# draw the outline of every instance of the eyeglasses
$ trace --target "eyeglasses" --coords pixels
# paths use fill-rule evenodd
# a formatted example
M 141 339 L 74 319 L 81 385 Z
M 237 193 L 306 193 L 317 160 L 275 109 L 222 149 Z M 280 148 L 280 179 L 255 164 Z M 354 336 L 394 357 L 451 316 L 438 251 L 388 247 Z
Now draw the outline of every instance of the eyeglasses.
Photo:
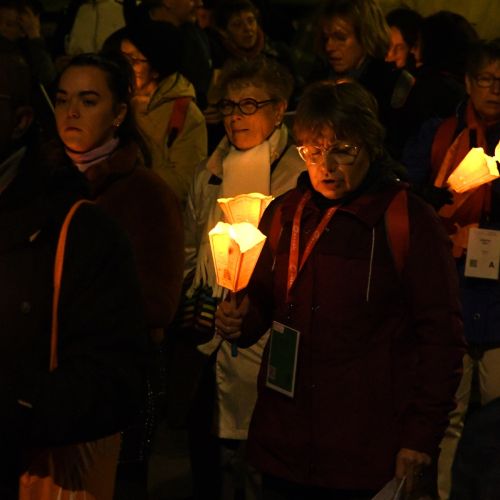
M 130 55 L 122 52 L 123 57 L 127 59 L 132 66 L 140 64 L 147 64 L 149 61 L 147 59 L 141 58 L 137 58 Z
M 361 148 L 357 146 L 340 143 L 327 147 L 309 145 L 297 147 L 298 152 L 302 159 L 309 164 L 316 165 L 322 164 L 330 160 L 337 164 L 346 165 L 350 165 L 354 163 L 358 155 Z
M 480 74 L 475 76 L 475 80 L 478 86 L 482 88 L 487 88 L 492 87 L 495 82 L 500 82 L 500 78 L 498 77 L 494 77 L 493 75 L 489 74 Z
M 257 101 L 252 98 L 245 98 L 238 102 L 235 102 L 230 100 L 224 99 L 220 101 L 217 106 L 221 114 L 225 117 L 229 116 L 234 114 L 235 108 L 238 108 L 240 112 L 244 115 L 252 115 L 256 113 L 259 109 L 271 103 L 275 102 L 275 99 L 270 99 L 261 101 Z

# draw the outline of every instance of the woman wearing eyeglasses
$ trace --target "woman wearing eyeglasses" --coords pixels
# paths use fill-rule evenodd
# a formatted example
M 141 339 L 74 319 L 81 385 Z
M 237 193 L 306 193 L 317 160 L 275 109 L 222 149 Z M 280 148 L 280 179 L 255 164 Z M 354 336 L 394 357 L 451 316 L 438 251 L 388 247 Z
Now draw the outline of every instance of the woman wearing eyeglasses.
M 132 24 L 114 34 L 107 43 L 108 47 L 116 50 L 114 45 L 120 44 L 118 49 L 129 62 L 135 74 L 135 92 L 131 103 L 134 117 L 151 153 L 153 170 L 160 175 L 175 193 L 184 207 L 186 201 L 187 193 L 195 168 L 207 155 L 207 132 L 204 118 L 196 103 L 195 87 L 180 73 L 180 46 L 183 39 L 179 31 L 173 24 L 157 21 Z
M 450 427 L 442 444 L 439 475 L 440 498 L 447 499 L 450 493 L 453 457 L 462 431 L 469 404 L 473 375 L 477 370 L 481 403 L 486 404 L 500 396 L 500 289 L 498 275 L 487 276 L 472 272 L 465 264 L 473 258 L 474 247 L 477 242 L 470 228 L 478 227 L 499 235 L 500 227 L 500 180 L 496 179 L 461 194 L 448 192 L 446 180 L 472 148 L 482 147 L 487 155 L 493 156 L 500 140 L 500 38 L 490 41 L 482 41 L 470 48 L 465 69 L 465 83 L 469 97 L 458 109 L 456 114 L 441 122 L 433 134 L 428 134 L 427 140 L 422 140 L 413 152 L 423 152 L 427 154 L 413 154 L 411 165 L 419 168 L 408 169 L 413 182 L 423 184 L 426 192 L 447 194 L 449 204 L 445 205 L 434 195 L 433 200 L 453 243 L 453 249 L 460 278 L 461 296 L 464 313 L 465 335 L 469 345 L 469 350 L 464 359 L 464 376 L 456 396 L 458 405 L 450 417 Z M 471 498 L 481 495 L 471 493 Z
M 224 290 L 216 284 L 215 270 L 213 266 L 208 233 L 224 217 L 217 203 L 217 198 L 234 196 L 245 193 L 256 192 L 277 197 L 295 187 L 298 175 L 305 168 L 282 120 L 292 88 L 292 79 L 285 69 L 269 59 L 259 58 L 249 61 L 236 61 L 225 68 L 221 76 L 221 86 L 224 98 L 218 103 L 223 119 L 226 135 L 209 159 L 197 169 L 189 194 L 185 219 L 186 243 L 186 274 L 193 271 L 194 279 L 188 294 L 192 294 L 200 285 L 211 287 L 211 294 L 219 300 L 224 297 Z M 248 480 L 247 494 L 257 494 L 258 484 L 256 477 L 246 473 L 243 448 L 256 395 L 256 382 L 264 341 L 248 349 L 240 349 L 236 357 L 232 356 L 230 344 L 214 334 L 213 322 L 204 341 L 210 341 L 200 348 L 207 355 L 212 355 L 212 362 L 205 371 L 207 380 L 213 381 L 215 375 L 215 392 L 203 402 L 198 397 L 197 406 L 193 412 L 198 418 L 191 427 L 199 433 L 193 436 L 193 471 L 196 497 L 207 499 L 226 498 L 218 488 L 221 482 L 221 466 L 230 472 L 224 479 L 224 488 L 234 491 L 237 482 L 231 479 L 240 474 Z M 223 464 L 219 466 L 218 449 L 213 456 L 208 453 L 208 445 L 201 445 L 200 431 L 212 428 L 226 446 L 221 447 Z M 207 394 L 207 385 L 202 385 L 198 395 Z M 203 429 L 199 416 L 206 417 Z M 212 421 L 213 406 L 216 415 Z
M 248 435 L 248 461 L 263 474 L 263 499 L 309 499 L 370 500 L 390 479 L 404 480 L 406 490 L 415 490 L 420 476 L 435 460 L 459 378 L 463 344 L 456 273 L 445 233 L 431 209 L 408 192 L 394 174 L 392 162 L 384 153 L 382 129 L 373 97 L 357 83 L 320 82 L 307 88 L 299 103 L 294 124 L 294 134 L 307 169 L 299 178 L 296 188 L 271 204 L 261 222 L 261 228 L 268 238 L 244 296 L 220 303 L 216 317 L 216 329 L 226 340 L 236 341 L 240 350 L 259 341 L 270 327 L 272 332 L 265 349 L 258 381 L 258 397 Z

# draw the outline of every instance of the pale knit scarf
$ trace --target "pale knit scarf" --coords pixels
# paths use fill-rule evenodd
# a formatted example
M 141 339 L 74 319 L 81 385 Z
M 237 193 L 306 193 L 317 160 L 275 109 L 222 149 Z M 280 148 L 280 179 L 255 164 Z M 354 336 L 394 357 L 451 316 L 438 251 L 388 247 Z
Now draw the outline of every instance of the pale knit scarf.
M 119 144 L 119 138 L 114 137 L 102 145 L 89 151 L 81 153 L 76 152 L 67 148 L 65 148 L 67 154 L 79 171 L 83 173 L 90 167 L 102 161 L 110 156 L 117 148 Z
M 211 286 L 213 290 L 213 296 L 219 298 L 223 297 L 225 290 L 216 283 L 215 269 L 214 269 L 208 233 L 217 223 L 223 219 L 223 214 L 216 200 L 220 197 L 225 190 L 223 185 L 226 181 L 223 175 L 223 162 L 233 149 L 226 136 L 221 142 L 207 162 L 207 169 L 215 175 L 222 178 L 222 183 L 219 187 L 218 191 L 214 193 L 214 198 L 205 202 L 211 204 L 206 225 L 200 238 L 200 246 L 198 250 L 197 260 L 194 280 L 192 285 L 188 292 L 189 297 L 201 283 Z M 285 126 L 279 126 L 265 143 L 267 143 L 268 159 L 266 164 L 268 183 L 267 193 L 271 192 L 271 181 L 270 166 L 279 156 L 287 146 L 288 134 L 287 130 Z M 255 148 L 262 148 L 261 144 Z M 245 189 L 240 194 L 244 192 L 250 192 Z

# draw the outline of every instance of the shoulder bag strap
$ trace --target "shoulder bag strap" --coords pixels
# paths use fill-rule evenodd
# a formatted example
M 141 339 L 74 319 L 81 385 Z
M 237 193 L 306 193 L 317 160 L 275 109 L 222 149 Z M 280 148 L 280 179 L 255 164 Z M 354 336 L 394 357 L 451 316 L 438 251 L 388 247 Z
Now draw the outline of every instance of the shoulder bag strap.
M 409 227 L 408 204 L 408 197 L 406 189 L 402 189 L 393 198 L 386 211 L 385 216 L 387 236 L 397 271 L 401 276 L 409 250 Z
M 171 146 L 182 130 L 186 119 L 188 106 L 193 99 L 190 97 L 180 97 L 175 99 L 171 116 L 168 124 L 167 131 L 168 132 L 167 139 L 167 147 L 171 147 Z
M 83 203 L 92 203 L 87 200 L 78 200 L 69 210 L 65 218 L 61 228 L 58 240 L 56 252 L 53 279 L 53 283 L 54 289 L 52 307 L 51 341 L 50 348 L 50 359 L 49 370 L 52 371 L 56 369 L 58 364 L 58 308 L 65 252 L 67 235 L 70 223 L 76 211 Z

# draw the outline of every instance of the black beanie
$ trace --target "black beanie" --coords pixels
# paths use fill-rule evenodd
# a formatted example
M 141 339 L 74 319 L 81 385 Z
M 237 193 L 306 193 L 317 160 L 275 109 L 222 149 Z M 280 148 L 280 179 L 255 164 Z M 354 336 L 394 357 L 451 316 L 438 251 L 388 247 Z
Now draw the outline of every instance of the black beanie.
M 153 69 L 158 73 L 160 80 L 180 71 L 181 65 L 182 41 L 182 35 L 179 29 L 170 23 L 159 21 L 149 21 L 130 25 L 126 29 L 125 38 L 129 39 L 145 57 Z

